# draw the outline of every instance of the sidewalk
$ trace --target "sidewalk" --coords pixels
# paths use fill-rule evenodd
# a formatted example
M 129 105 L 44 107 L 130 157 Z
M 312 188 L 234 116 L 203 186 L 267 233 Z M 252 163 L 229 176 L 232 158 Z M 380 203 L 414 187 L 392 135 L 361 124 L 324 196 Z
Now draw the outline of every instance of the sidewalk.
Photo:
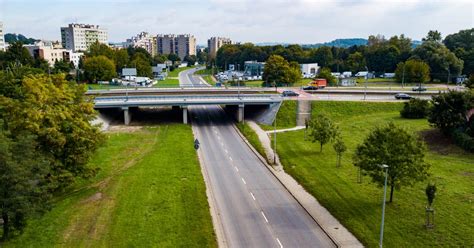
M 295 131 L 305 129 L 305 126 L 297 126 L 293 128 L 281 129 L 277 129 L 276 132 L 278 133 L 291 131 Z M 264 131 L 268 134 L 270 134 L 274 133 L 274 130 L 270 130 L 268 131 Z M 249 120 L 249 124 L 250 126 L 250 122 Z M 254 124 L 258 126 L 258 125 L 254 123 Z M 254 127 L 253 129 L 255 130 Z M 258 128 L 260 128 L 259 126 Z
M 276 155 L 276 165 L 272 167 L 265 163 L 269 169 L 275 176 L 311 216 L 331 238 L 336 243 L 338 247 L 363 247 L 363 246 L 352 233 L 351 233 L 335 218 L 324 207 L 320 205 L 318 201 L 303 188 L 300 184 L 284 171 L 279 159 Z M 271 141 L 268 135 L 269 132 L 266 132 L 262 129 L 254 121 L 248 121 L 249 126 L 255 131 L 265 151 L 268 161 L 273 161 L 273 150 L 271 147 Z M 292 129 L 282 129 L 285 131 L 299 130 L 294 128 Z M 253 148 L 252 150 L 257 153 Z M 270 131 L 271 134 L 274 131 Z

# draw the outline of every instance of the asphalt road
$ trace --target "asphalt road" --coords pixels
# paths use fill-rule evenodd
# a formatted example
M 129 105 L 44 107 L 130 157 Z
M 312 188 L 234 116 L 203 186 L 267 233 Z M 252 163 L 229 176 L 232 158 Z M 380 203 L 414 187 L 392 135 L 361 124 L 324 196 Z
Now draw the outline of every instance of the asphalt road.
M 217 106 L 190 107 L 193 129 L 200 142 L 200 153 L 204 168 L 206 172 L 220 220 L 226 242 L 229 247 L 335 247 L 335 245 L 317 224 L 261 162 L 240 137 L 223 111 Z
M 208 87 L 211 85 L 209 85 L 198 75 L 194 75 L 194 72 L 204 69 L 204 67 L 198 67 L 194 68 L 182 71 L 178 74 L 179 79 L 180 87 Z

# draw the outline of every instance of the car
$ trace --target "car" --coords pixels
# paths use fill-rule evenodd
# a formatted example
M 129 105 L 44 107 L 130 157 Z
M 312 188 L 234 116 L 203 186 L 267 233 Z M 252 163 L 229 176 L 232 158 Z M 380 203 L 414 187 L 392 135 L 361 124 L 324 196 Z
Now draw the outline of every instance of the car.
M 409 99 L 413 98 L 409 95 L 405 93 L 399 93 L 395 95 L 395 98 L 398 99 Z
M 422 86 L 417 86 L 415 87 L 414 88 L 413 86 L 412 91 L 417 91 L 422 92 L 420 91 L 425 91 L 428 89 L 426 87 Z
M 308 91 L 312 90 L 316 90 L 320 89 L 316 86 L 306 86 L 302 88 L 303 90 Z
M 289 90 L 286 90 L 282 92 L 282 96 L 299 96 L 299 94 L 293 91 Z

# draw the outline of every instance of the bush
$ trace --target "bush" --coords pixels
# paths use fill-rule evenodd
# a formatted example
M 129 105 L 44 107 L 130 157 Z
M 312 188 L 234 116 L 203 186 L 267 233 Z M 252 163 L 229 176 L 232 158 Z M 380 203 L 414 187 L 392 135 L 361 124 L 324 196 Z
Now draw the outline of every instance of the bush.
M 428 114 L 429 110 L 429 101 L 425 100 L 413 98 L 408 102 L 405 102 L 404 105 L 403 109 L 400 111 L 400 115 L 404 118 L 415 119 L 425 118 Z
M 465 133 L 460 129 L 457 129 L 453 131 L 451 135 L 456 144 L 463 148 L 465 150 L 470 152 L 474 152 L 474 138 Z

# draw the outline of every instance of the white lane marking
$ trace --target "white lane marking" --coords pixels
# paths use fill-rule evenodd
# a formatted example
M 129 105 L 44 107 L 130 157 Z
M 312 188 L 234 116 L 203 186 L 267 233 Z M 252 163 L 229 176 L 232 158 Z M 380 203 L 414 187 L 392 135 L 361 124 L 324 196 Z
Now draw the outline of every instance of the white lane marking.
M 267 223 L 268 223 L 268 220 L 265 215 L 263 211 L 261 211 L 261 213 Z
M 251 192 L 250 191 L 251 197 L 254 199 L 252 200 L 256 200 L 256 199 L 253 193 Z
M 226 149 L 224 149 L 225 153 L 228 153 L 228 150 Z
M 239 170 L 235 165 L 234 167 L 237 172 L 239 172 Z
M 221 146 L 224 146 L 224 143 L 222 141 L 220 142 Z
M 232 157 L 229 156 L 229 159 L 232 161 L 233 160 Z
M 246 182 L 242 177 L 241 180 L 242 180 L 245 185 L 246 183 Z
M 276 239 L 277 241 L 280 246 L 280 248 L 283 248 L 283 246 L 279 239 L 277 237 Z

